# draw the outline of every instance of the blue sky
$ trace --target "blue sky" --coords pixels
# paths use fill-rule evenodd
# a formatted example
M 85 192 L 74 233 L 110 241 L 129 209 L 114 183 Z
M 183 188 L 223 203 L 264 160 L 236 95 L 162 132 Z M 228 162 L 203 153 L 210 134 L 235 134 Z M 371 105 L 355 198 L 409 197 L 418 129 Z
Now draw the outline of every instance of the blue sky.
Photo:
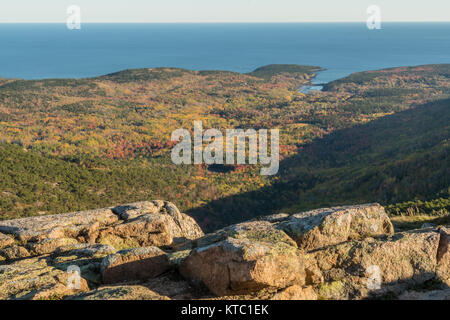
M 450 21 L 450 0 L 70 0 L 2 0 L 0 4 L 0 22 L 66 22 L 66 8 L 70 5 L 78 5 L 82 11 L 82 22 L 311 22 L 340 21 L 366 21 L 367 17 L 366 10 L 369 5 L 378 5 L 381 9 L 382 21 Z

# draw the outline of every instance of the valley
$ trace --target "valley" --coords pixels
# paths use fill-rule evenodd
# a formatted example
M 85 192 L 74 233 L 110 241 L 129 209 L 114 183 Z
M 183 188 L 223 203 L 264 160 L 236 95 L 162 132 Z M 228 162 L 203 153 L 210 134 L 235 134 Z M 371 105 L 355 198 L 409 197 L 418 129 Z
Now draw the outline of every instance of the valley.
M 209 231 L 258 216 L 281 212 L 289 213 L 329 206 L 371 202 L 380 202 L 392 216 L 447 216 L 450 209 L 448 153 L 449 149 L 450 65 L 432 65 L 396 68 L 358 73 L 326 84 L 323 90 L 304 94 L 297 89 L 308 84 L 320 68 L 294 65 L 270 65 L 246 74 L 224 71 L 195 71 L 173 68 L 127 70 L 95 78 L 34 80 L 0 79 L 0 219 L 11 219 L 25 216 L 44 215 L 112 206 L 122 203 L 152 199 L 164 199 L 174 203 L 197 220 L 202 228 Z M 193 121 L 202 121 L 204 129 L 280 129 L 280 170 L 276 176 L 261 176 L 259 165 L 174 165 L 169 157 L 174 144 L 170 134 L 179 127 L 193 131 Z

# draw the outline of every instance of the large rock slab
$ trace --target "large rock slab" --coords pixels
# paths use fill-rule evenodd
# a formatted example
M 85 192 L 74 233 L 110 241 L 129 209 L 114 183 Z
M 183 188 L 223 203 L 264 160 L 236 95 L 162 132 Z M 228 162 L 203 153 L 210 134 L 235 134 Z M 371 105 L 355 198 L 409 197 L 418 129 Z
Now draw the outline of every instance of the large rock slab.
M 0 266 L 0 299 L 61 299 L 66 296 L 74 294 L 81 291 L 85 291 L 89 290 L 87 282 L 84 278 L 80 278 L 79 287 L 72 287 L 68 286 L 71 275 L 67 270 L 62 270 L 51 265 L 51 259 L 48 257 L 36 257 L 14 262 L 7 265 Z
M 191 217 L 185 214 L 180 212 L 178 208 L 172 203 L 166 202 L 162 208 L 163 212 L 172 217 L 172 218 L 176 225 L 171 225 L 171 232 L 174 238 L 174 242 L 181 242 L 187 240 L 193 240 L 205 236 L 202 230 L 195 220 Z
M 450 287 L 450 227 L 443 227 L 438 230 L 440 234 L 440 240 L 438 252 L 437 257 L 437 265 L 436 272 L 439 279 L 445 284 Z
M 102 263 L 101 268 L 102 277 L 105 284 L 119 283 L 127 281 L 146 280 L 158 276 L 171 269 L 171 266 L 168 258 L 164 251 L 156 247 L 143 247 L 132 249 L 119 251 L 116 253 L 105 258 Z
M 369 238 L 362 241 L 352 241 L 320 249 L 311 254 L 317 262 L 318 267 L 322 272 L 325 282 L 318 286 L 319 297 L 323 299 L 358 299 L 373 296 L 382 296 L 388 294 L 398 294 L 411 287 L 422 285 L 428 281 L 436 278 L 437 255 L 439 244 L 440 234 L 432 230 L 419 230 L 408 232 L 398 233 L 392 236 L 385 236 L 377 239 Z
M 23 218 L 19 219 L 4 221 L 0 221 L 0 232 L 12 235 L 22 242 L 35 242 L 46 239 L 69 238 L 73 238 L 78 239 L 82 242 L 94 242 L 100 228 L 118 221 L 118 216 L 113 213 L 111 209 L 100 209 L 94 210 L 52 215 Z
M 266 288 L 277 288 L 281 289 L 296 284 L 301 285 L 305 284 L 305 276 L 304 262 L 295 242 L 282 231 L 276 229 L 267 221 L 244 223 L 224 231 L 221 236 L 217 236 L 215 240 L 209 239 L 212 244 L 192 250 L 189 256 L 182 261 L 180 267 L 180 273 L 186 278 L 204 284 L 210 291 L 219 296 L 251 293 Z
M 307 250 L 312 250 L 354 239 L 362 239 L 369 237 L 387 234 L 392 234 L 394 231 L 393 226 L 383 207 L 378 204 L 367 204 L 363 205 L 349 206 L 321 209 L 291 215 L 283 221 L 279 222 L 278 227 L 292 237 L 297 243 L 300 248 Z
M 169 246 L 173 241 L 173 237 L 170 231 L 169 224 L 174 222 L 169 216 L 158 214 L 146 214 L 120 224 L 106 228 L 102 230 L 98 239 L 98 242 L 111 245 L 118 249 L 126 249 L 144 246 Z
M 123 218 L 126 211 L 128 220 L 123 223 L 106 228 L 102 231 L 98 240 L 99 242 L 112 245 L 118 249 L 123 249 L 144 246 L 175 246 L 200 237 L 204 235 L 201 229 L 195 221 L 195 220 L 179 211 L 176 206 L 169 202 L 158 202 L 149 202 L 131 205 L 126 206 L 127 211 L 123 208 L 119 210 L 115 209 Z M 139 216 L 138 213 L 144 213 Z
M 118 214 L 120 218 L 126 221 L 129 221 L 142 216 L 161 215 L 171 217 L 169 228 L 171 233 L 174 238 L 195 239 L 204 235 L 201 229 L 194 219 L 187 215 L 180 212 L 178 208 L 173 203 L 159 200 L 155 200 L 153 201 L 149 201 L 139 202 L 115 207 L 111 210 L 115 213 Z

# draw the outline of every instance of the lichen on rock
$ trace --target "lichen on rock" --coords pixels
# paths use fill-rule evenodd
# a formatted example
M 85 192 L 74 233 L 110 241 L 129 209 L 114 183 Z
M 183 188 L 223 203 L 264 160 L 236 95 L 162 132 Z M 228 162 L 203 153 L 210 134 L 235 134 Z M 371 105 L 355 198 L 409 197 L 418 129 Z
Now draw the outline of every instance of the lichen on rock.
M 133 203 L 109 208 L 49 216 L 33 217 L 0 222 L 0 299 L 58 299 L 109 300 L 208 299 L 291 300 L 388 298 L 393 299 L 448 299 L 448 287 L 450 283 L 450 232 L 448 227 L 429 226 L 416 230 L 394 233 L 391 222 L 381 206 L 372 204 L 320 209 L 291 215 L 279 214 L 259 218 L 229 226 L 206 235 L 192 218 L 180 212 L 173 203 L 157 200 Z M 78 274 L 79 286 L 75 288 L 67 284 Z

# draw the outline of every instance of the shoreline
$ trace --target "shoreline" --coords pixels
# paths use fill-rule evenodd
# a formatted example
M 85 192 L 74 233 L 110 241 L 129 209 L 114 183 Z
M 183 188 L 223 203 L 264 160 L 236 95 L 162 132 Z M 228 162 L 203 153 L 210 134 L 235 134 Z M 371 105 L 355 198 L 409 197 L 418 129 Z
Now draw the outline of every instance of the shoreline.
M 286 66 L 295 66 L 302 67 L 315 68 L 314 72 L 312 76 L 309 80 L 313 79 L 317 77 L 317 72 L 327 71 L 327 69 L 320 67 L 311 65 L 289 64 L 279 64 L 273 64 L 263 65 L 250 72 L 239 72 L 227 70 L 219 69 L 207 69 L 197 70 L 179 67 L 162 66 L 156 67 L 150 67 L 130 68 L 122 69 L 98 75 L 86 77 L 59 77 L 37 78 L 28 78 L 30 79 L 12 77 L 10 78 L 0 75 L 0 80 L 27 81 L 37 81 L 60 80 L 92 80 L 125 72 L 137 71 L 142 70 L 153 70 L 157 71 L 168 70 L 177 70 L 185 72 L 202 73 L 210 72 L 213 73 L 231 73 L 239 75 L 243 75 L 259 77 L 253 74 L 263 68 L 271 66 L 278 66 L 282 68 Z M 286 72 L 281 70 L 275 73 L 281 73 Z
M 319 69 L 321 70 L 317 70 L 317 73 L 313 73 L 315 74 L 309 79 L 308 84 L 300 86 L 298 89 L 299 92 L 304 94 L 308 94 L 316 92 L 320 92 L 323 91 L 324 87 L 327 83 L 314 83 L 314 79 L 316 79 L 319 73 L 323 72 L 328 70 L 324 68 Z

